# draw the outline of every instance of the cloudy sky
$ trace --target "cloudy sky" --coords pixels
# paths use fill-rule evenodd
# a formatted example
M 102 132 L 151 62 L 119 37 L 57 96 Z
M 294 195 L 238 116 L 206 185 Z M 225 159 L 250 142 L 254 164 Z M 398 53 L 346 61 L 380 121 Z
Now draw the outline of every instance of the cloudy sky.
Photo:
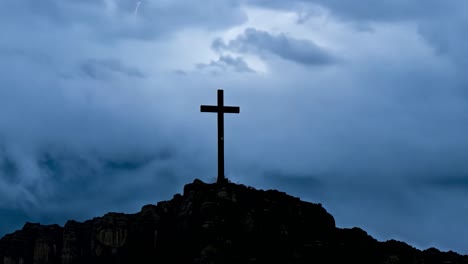
M 225 116 L 226 174 L 231 181 L 263 189 L 276 188 L 307 201 L 322 203 L 334 216 L 339 227 L 359 226 L 379 240 L 399 239 L 421 249 L 432 247 L 468 254 L 468 75 L 468 54 L 466 47 L 468 24 L 468 2 L 461 0 L 255 0 L 251 1 L 231 0 L 157 0 L 136 1 L 132 0 L 1 0 L 0 10 L 0 236 L 22 227 L 25 221 L 64 224 L 67 219 L 85 220 L 112 211 L 131 213 L 139 211 L 143 205 L 169 199 L 196 178 L 212 183 L 216 177 L 216 116 L 199 112 L 199 104 L 215 104 L 217 89 L 225 89 L 225 104 L 241 106 L 241 114 Z

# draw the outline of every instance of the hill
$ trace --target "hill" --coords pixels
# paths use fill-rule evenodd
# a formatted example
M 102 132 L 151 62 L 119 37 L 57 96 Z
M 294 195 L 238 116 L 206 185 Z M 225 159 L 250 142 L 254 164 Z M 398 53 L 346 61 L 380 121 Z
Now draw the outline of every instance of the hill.
M 198 179 L 184 187 L 183 194 L 175 194 L 172 200 L 144 206 L 141 211 L 135 214 L 111 213 L 84 222 L 68 221 L 63 227 L 56 225 L 41 225 L 37 223 L 26 223 L 22 229 L 0 239 L 0 264 L 44 264 L 119 263 L 297 263 L 442 263 L 468 263 L 468 256 L 462 256 L 453 252 L 442 252 L 433 248 L 422 251 L 401 242 L 393 240 L 382 242 L 376 240 L 359 228 L 345 229 L 337 228 L 333 217 L 319 204 L 309 203 L 275 190 L 257 190 L 247 186 L 230 183 L 218 184 L 206 184 Z

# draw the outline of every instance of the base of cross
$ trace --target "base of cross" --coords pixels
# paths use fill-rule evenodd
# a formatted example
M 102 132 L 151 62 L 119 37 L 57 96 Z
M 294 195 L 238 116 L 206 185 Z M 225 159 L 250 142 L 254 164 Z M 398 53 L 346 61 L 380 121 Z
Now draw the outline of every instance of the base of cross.
M 228 179 L 224 176 L 225 177 L 220 177 L 218 176 L 216 184 L 220 185 L 229 183 Z

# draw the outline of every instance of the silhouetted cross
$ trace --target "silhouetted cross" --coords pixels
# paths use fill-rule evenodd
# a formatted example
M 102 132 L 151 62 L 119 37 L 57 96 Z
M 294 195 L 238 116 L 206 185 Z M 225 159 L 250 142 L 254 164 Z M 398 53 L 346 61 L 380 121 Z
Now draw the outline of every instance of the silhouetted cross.
M 220 183 L 227 181 L 224 176 L 224 113 L 240 113 L 240 108 L 232 106 L 224 106 L 223 90 L 217 90 L 217 106 L 209 105 L 201 105 L 201 112 L 212 112 L 217 113 L 218 123 L 218 173 L 217 182 Z

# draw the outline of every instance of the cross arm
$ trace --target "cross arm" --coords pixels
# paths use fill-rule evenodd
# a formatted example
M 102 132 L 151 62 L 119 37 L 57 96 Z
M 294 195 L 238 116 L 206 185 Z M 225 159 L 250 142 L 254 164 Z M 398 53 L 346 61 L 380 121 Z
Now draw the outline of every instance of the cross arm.
M 228 106 L 224 106 L 223 108 L 223 112 L 226 113 L 240 113 L 240 107 Z
M 218 112 L 218 108 L 217 106 L 209 105 L 201 105 L 200 109 L 202 113 L 203 112 Z
M 219 108 L 217 107 L 219 106 L 207 105 L 201 105 L 200 109 L 202 113 L 203 112 L 212 112 L 217 113 Z M 228 106 L 223 106 L 222 108 L 222 112 L 227 113 L 240 113 L 240 107 Z

